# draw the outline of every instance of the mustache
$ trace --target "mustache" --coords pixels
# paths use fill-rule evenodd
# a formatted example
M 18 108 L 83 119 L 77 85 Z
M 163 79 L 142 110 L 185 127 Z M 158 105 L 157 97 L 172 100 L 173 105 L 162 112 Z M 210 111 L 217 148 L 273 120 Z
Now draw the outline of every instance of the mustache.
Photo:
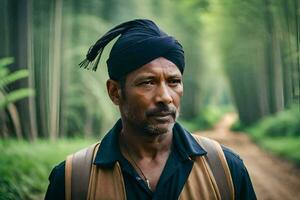
M 164 105 L 165 104 L 161 105 L 160 105 L 154 108 L 149 110 L 146 112 L 146 116 L 152 116 L 163 115 L 161 114 L 166 115 L 171 115 L 176 116 L 177 111 L 176 107 L 172 106 Z

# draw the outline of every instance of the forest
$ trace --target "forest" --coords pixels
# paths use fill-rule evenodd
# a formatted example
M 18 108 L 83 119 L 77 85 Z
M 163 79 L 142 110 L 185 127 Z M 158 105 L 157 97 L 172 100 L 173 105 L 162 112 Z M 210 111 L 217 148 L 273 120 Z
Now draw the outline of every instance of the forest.
M 0 178 L 0 199 L 42 199 L 48 183 L 47 178 L 52 168 L 68 154 L 102 138 L 120 116 L 118 110 L 109 99 L 106 89 L 106 82 L 108 78 L 106 62 L 112 43 L 104 51 L 97 72 L 82 69 L 77 65 L 84 59 L 88 48 L 106 32 L 116 25 L 131 19 L 144 18 L 153 20 L 165 31 L 176 38 L 184 45 L 186 67 L 183 78 L 184 90 L 179 121 L 191 131 L 212 129 L 219 120 L 227 113 L 236 113 L 239 119 L 232 125 L 231 130 L 239 132 L 246 132 L 256 144 L 300 167 L 300 152 L 295 152 L 300 146 L 300 1 L 294 0 L 121 0 L 0 0 L 0 149 L 3 154 L 0 158 L 0 174 L 6 174 Z M 59 154 L 50 150 L 57 149 Z M 7 166 L 22 166 L 17 168 Z

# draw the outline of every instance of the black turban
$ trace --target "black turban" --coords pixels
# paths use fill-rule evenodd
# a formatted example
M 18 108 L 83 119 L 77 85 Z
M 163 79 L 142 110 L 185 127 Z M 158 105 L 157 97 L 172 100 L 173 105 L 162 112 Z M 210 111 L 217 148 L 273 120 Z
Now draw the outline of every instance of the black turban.
M 114 80 L 119 80 L 120 78 L 159 57 L 163 57 L 174 63 L 183 74 L 184 68 L 184 52 L 182 47 L 176 39 L 168 35 L 161 30 L 159 28 L 154 22 L 144 19 L 138 19 L 126 22 L 125 22 L 115 27 L 109 31 L 94 44 L 89 50 L 84 61 L 79 64 L 82 67 L 87 68 L 89 64 L 93 62 L 93 70 L 96 70 L 104 47 L 112 40 L 119 35 L 121 35 L 115 43 L 112 48 L 107 62 L 109 77 Z

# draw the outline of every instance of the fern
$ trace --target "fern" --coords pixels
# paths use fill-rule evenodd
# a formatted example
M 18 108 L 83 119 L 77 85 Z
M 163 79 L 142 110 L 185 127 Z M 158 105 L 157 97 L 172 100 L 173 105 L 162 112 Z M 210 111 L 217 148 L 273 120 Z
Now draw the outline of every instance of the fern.
M 21 99 L 34 95 L 34 90 L 29 88 L 22 88 L 16 89 L 11 91 L 7 90 L 7 86 L 23 78 L 27 78 L 29 74 L 28 70 L 24 69 L 16 71 L 10 73 L 8 66 L 13 63 L 13 58 L 7 57 L 9 58 L 4 58 L 0 59 L 0 110 L 4 109 L 5 108 L 10 104 L 15 102 Z

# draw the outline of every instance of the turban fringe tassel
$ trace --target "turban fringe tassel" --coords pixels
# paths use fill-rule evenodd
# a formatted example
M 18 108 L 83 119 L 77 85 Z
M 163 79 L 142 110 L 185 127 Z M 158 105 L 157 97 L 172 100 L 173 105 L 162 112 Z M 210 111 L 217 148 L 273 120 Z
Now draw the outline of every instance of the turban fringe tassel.
M 92 70 L 95 71 L 96 71 L 100 60 L 100 58 L 104 49 L 105 48 L 101 48 L 98 53 L 97 57 L 95 61 L 91 61 L 87 59 L 87 58 L 83 60 L 83 61 L 79 63 L 80 68 L 88 69 L 88 70 L 90 69 L 89 66 L 92 66 Z
M 86 69 L 88 67 L 89 63 L 90 62 L 86 59 L 83 60 L 83 61 L 79 63 L 80 68 L 84 67 L 82 68 Z
M 85 59 L 81 62 L 79 64 L 80 68 L 89 69 L 90 69 L 89 66 L 92 65 L 92 70 L 96 71 L 100 60 L 100 58 L 105 47 L 109 42 L 118 36 L 123 33 L 131 27 L 139 23 L 137 20 L 135 20 L 131 21 L 125 22 L 115 27 L 109 31 L 102 37 L 93 45 L 89 48 L 88 52 Z M 97 58 L 95 62 L 92 61 L 94 61 L 97 56 Z

